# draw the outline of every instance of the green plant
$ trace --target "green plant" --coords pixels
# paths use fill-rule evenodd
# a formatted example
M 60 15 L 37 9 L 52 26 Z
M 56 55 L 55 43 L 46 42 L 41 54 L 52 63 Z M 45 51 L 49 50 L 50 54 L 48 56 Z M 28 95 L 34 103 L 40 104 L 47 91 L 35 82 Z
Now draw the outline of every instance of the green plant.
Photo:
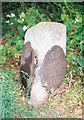
M 15 85 L 15 84 L 10 77 L 11 75 L 11 77 L 16 75 L 13 73 L 15 72 L 11 71 L 7 70 L 9 71 L 5 70 L 1 73 L 0 74 L 0 84 L 2 85 L 2 89 L 1 92 L 2 90 L 1 96 L 2 94 L 2 101 L 1 99 L 2 103 L 2 117 L 0 118 L 13 118 L 14 116 L 14 110 L 15 110 L 14 106 L 14 102 L 17 95 L 16 90 L 18 86 Z M 14 88 L 14 92 L 13 90 Z
M 24 102 L 22 98 L 20 98 L 18 94 L 19 94 L 20 90 L 21 89 L 17 89 L 20 88 L 20 83 L 17 83 L 16 85 L 16 81 L 12 80 L 15 78 L 16 74 L 11 70 L 5 69 L 7 70 L 3 70 L 0 74 L 0 79 L 1 93 L 1 97 L 0 97 L 2 108 L 0 118 L 15 118 L 17 117 L 22 118 L 27 117 L 27 118 L 32 116 L 33 114 L 33 116 L 36 115 L 36 110 L 29 106 L 27 102 L 26 104 L 25 100 Z
M 76 6 L 75 4 L 76 8 L 74 12 L 74 6 L 73 4 L 69 5 L 68 3 L 65 3 L 65 6 L 62 7 L 61 5 L 62 12 L 61 17 L 61 18 L 65 25 L 66 25 L 67 29 L 67 48 L 66 46 L 67 50 L 67 57 L 68 61 L 74 61 L 78 63 L 81 67 L 84 67 L 84 58 L 82 56 L 82 52 L 84 52 L 83 47 L 83 43 L 82 45 L 83 41 L 83 37 L 84 38 L 83 34 L 83 30 L 82 17 L 83 13 L 82 9 L 83 9 L 80 5 L 80 12 L 79 9 L 79 5 L 76 4 Z

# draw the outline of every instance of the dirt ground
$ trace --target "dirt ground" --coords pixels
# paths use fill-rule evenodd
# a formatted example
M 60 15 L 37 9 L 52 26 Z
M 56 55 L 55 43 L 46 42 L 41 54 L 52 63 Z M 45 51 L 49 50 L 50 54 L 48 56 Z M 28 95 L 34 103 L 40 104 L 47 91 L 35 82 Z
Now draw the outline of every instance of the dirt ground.
M 79 98 L 77 94 L 81 92 L 82 88 L 78 86 L 78 85 L 79 84 L 74 83 L 74 88 L 69 86 L 69 85 L 70 84 L 66 83 L 63 82 L 60 88 L 57 89 L 53 95 L 50 95 L 48 99 L 45 103 L 45 104 L 38 106 L 34 108 L 37 112 L 35 116 L 32 116 L 32 118 L 82 118 L 83 114 L 82 116 L 82 102 L 80 100 L 80 96 Z M 6 64 L 5 64 L 3 68 L 3 69 L 7 67 L 10 69 L 13 69 L 11 70 L 15 71 L 16 75 L 16 79 L 20 78 L 18 77 L 19 75 L 19 65 L 15 64 L 17 65 L 12 65 L 10 66 Z M 23 97 L 20 92 L 19 90 L 18 94 L 19 95 L 17 96 L 24 101 L 25 104 L 25 99 L 23 100 Z M 14 61 L 12 59 L 12 58 L 8 60 L 11 63 L 9 64 L 13 64 Z M 19 104 L 21 104 L 20 102 L 19 100 Z M 78 87 L 79 87 L 79 91 L 78 88 Z

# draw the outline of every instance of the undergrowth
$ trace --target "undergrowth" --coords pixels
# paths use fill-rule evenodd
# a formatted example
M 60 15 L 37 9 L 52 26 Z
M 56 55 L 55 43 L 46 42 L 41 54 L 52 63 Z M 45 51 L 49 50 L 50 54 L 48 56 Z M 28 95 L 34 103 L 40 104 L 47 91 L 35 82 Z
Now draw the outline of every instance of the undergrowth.
M 11 78 L 15 77 L 15 73 L 11 70 L 6 70 L 8 69 L 4 70 L 0 73 L 0 78 L 1 94 L 1 101 L 0 99 L 1 103 L 1 109 L 2 107 L 1 112 L 0 118 L 23 118 L 27 117 L 28 118 L 32 116 L 33 114 L 33 116 L 36 115 L 36 110 L 35 112 L 34 108 L 30 107 L 24 100 L 22 95 L 22 97 L 19 96 L 20 88 L 20 83 L 18 83 Z

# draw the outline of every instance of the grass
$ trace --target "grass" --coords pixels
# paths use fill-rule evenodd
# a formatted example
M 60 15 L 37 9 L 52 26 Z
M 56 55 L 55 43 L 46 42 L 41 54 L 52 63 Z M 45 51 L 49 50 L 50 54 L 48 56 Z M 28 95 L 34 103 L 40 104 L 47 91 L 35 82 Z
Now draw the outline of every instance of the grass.
M 51 94 L 48 100 L 45 104 L 38 107 L 33 107 L 31 106 L 25 101 L 24 96 L 21 90 L 20 91 L 21 84 L 19 80 L 19 66 L 18 64 L 19 60 L 19 56 L 16 57 L 18 58 L 7 58 L 5 64 L 1 65 L 0 76 L 0 103 L 1 101 L 0 108 L 1 106 L 0 113 L 0 118 L 82 118 L 82 105 L 83 101 L 82 94 L 82 90 L 83 78 L 82 67 L 79 67 L 77 63 L 72 61 L 69 61 L 67 58 L 67 62 L 66 75 L 62 85 L 59 89 L 57 89 L 54 96 L 52 95 Z
M 50 96 L 48 100 L 47 102 L 46 100 L 46 104 L 42 105 L 39 107 L 32 107 L 26 102 L 25 101 L 23 96 L 20 90 L 21 85 L 20 82 L 17 82 L 13 79 L 16 77 L 16 73 L 13 72 L 13 70 L 7 69 L 1 71 L 0 74 L 0 80 L 1 92 L 2 96 L 1 97 L 2 105 L 1 118 L 39 118 L 37 117 L 44 118 L 77 118 L 81 118 L 82 116 L 82 101 L 83 103 L 82 94 L 82 86 L 80 84 L 80 80 L 78 81 L 71 79 L 73 78 L 70 71 L 71 69 L 72 71 L 71 67 L 65 78 L 65 87 L 63 88 L 59 88 L 55 96 L 51 95 Z M 67 77 L 67 82 L 66 80 Z M 76 77 L 77 79 L 77 76 Z M 79 79 L 79 76 L 78 77 Z

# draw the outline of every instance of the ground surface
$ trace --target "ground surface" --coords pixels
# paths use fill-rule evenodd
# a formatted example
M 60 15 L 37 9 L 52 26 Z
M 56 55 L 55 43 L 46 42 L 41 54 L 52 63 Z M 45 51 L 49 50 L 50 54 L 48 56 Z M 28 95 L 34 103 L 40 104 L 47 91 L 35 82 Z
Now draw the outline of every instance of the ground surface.
M 22 91 L 20 91 L 20 87 L 22 86 L 18 85 L 18 96 L 15 102 L 15 106 L 20 107 L 22 108 L 24 105 L 23 111 L 24 109 L 24 113 L 30 109 L 32 108 L 34 111 L 34 113 L 29 117 L 36 118 L 82 118 L 82 99 L 81 101 L 82 88 L 79 84 L 78 82 L 74 81 L 74 84 L 71 88 L 71 84 L 72 76 L 69 76 L 68 81 L 70 82 L 65 82 L 65 83 L 63 82 L 60 88 L 55 91 L 54 95 L 50 95 L 49 99 L 46 102 L 46 103 L 37 107 L 34 107 L 34 108 L 28 104 L 25 100 L 23 96 Z M 7 59 L 7 61 L 11 64 L 9 65 L 10 64 L 5 64 L 3 67 L 3 69 L 8 68 L 8 69 L 12 69 L 16 74 L 16 78 L 13 78 L 18 80 L 17 85 L 19 81 L 20 83 L 19 72 L 19 66 L 18 64 L 12 64 L 16 62 L 17 63 L 17 61 L 15 61 L 11 58 L 12 59 Z M 17 114 L 15 114 L 16 119 L 21 117 L 19 113 Z M 28 117 L 25 113 L 24 118 Z

